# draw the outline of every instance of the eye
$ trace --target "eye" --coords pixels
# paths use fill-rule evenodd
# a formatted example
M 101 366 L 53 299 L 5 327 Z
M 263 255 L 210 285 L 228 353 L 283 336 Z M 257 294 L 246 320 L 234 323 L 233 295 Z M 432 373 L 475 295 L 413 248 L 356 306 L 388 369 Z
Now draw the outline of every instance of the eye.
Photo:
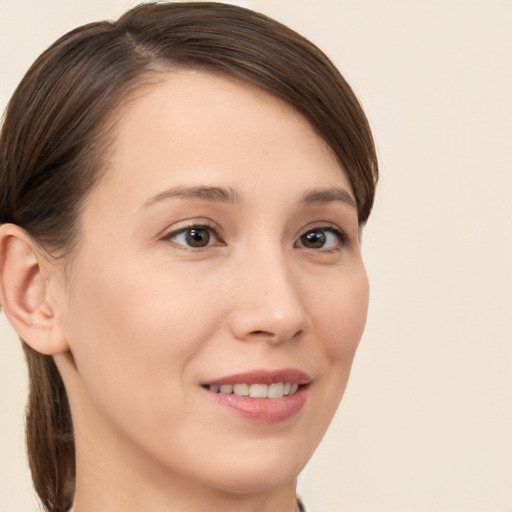
M 300 236 L 296 243 L 297 247 L 304 247 L 310 249 L 336 249 L 346 244 L 347 238 L 344 232 L 337 228 L 330 226 L 328 227 L 321 227 L 310 229 Z
M 203 225 L 193 225 L 170 233 L 165 236 L 165 240 L 173 242 L 181 246 L 184 246 L 192 248 L 202 248 L 214 245 L 221 245 L 214 230 L 212 227 Z

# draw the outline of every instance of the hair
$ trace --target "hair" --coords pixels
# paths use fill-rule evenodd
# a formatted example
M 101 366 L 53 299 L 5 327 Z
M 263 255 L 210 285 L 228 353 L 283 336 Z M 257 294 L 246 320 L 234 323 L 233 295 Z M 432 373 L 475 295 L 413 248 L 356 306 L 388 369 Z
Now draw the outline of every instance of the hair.
M 6 110 L 0 140 L 0 223 L 14 223 L 25 229 L 33 239 L 53 257 L 68 259 L 80 235 L 80 208 L 105 169 L 114 130 L 115 116 L 130 93 L 151 84 L 152 77 L 173 69 L 199 69 L 235 78 L 254 85 L 287 103 L 302 115 L 331 148 L 345 171 L 354 193 L 360 226 L 365 223 L 372 207 L 378 172 L 376 153 L 368 122 L 354 93 L 330 60 L 313 44 L 287 27 L 263 15 L 244 8 L 218 3 L 147 3 L 131 9 L 116 21 L 91 23 L 73 30 L 59 39 L 38 58 L 21 81 Z M 52 357 L 38 353 L 23 342 L 30 380 L 26 425 L 28 455 L 34 486 L 46 511 L 64 512 L 72 505 L 75 482 L 75 452 L 71 413 L 64 385 Z

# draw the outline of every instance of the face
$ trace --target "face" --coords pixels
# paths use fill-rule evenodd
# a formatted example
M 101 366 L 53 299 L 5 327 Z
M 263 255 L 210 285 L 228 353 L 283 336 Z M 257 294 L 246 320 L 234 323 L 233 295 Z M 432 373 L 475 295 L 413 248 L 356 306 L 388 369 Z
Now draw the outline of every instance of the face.
M 82 213 L 81 236 L 60 315 L 74 367 L 63 370 L 71 401 L 78 444 L 89 436 L 98 453 L 109 454 L 124 467 L 136 466 L 141 473 L 177 478 L 228 491 L 251 492 L 280 487 L 294 480 L 322 438 L 345 389 L 353 357 L 365 324 L 369 288 L 360 253 L 357 216 L 349 180 L 327 146 L 300 115 L 281 102 L 251 86 L 201 72 L 183 71 L 170 74 L 128 104 L 122 112 L 104 180 L 90 193 Z

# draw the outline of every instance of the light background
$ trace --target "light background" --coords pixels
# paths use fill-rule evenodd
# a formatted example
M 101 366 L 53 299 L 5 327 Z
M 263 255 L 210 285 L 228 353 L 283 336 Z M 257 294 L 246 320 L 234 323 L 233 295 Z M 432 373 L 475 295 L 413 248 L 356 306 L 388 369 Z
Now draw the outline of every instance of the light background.
M 371 282 L 371 304 L 368 324 L 345 398 L 328 434 L 301 481 L 301 489 L 311 512 L 512 512 L 512 226 L 512 0 L 253 0 L 241 3 L 275 17 L 312 39 L 332 58 L 358 94 L 373 126 L 381 164 L 382 177 L 374 214 L 364 234 L 364 251 Z M 0 0 L 0 109 L 4 107 L 20 78 L 37 55 L 60 35 L 79 24 L 98 19 L 113 18 L 137 2 L 117 0 Z M 26 380 L 21 349 L 4 316 L 0 313 L 0 512 L 33 512 L 36 508 L 24 457 L 23 420 Z

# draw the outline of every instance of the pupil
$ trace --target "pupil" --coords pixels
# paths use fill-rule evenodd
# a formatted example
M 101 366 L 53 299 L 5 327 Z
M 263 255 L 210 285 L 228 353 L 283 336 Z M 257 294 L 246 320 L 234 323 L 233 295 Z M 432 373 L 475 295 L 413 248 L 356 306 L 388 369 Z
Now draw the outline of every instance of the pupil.
M 189 229 L 186 235 L 186 240 L 189 245 L 193 247 L 203 247 L 209 244 L 210 239 L 210 235 L 208 231 L 204 229 L 199 229 L 195 228 L 193 229 Z
M 304 246 L 312 248 L 319 248 L 323 247 L 326 241 L 326 236 L 324 232 L 320 231 L 310 231 L 302 236 L 302 242 Z

